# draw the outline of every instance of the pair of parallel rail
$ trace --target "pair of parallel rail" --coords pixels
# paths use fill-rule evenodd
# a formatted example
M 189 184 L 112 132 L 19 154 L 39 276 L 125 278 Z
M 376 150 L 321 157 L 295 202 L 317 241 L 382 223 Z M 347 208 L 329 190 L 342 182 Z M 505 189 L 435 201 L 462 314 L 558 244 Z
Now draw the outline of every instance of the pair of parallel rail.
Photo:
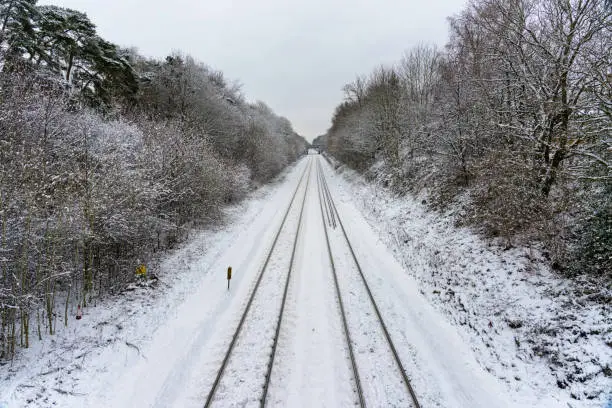
M 256 282 L 230 342 L 205 403 L 206 408 L 213 405 L 216 393 L 229 361 L 232 356 L 246 320 L 261 283 L 263 276 L 268 269 L 269 263 L 282 231 L 287 225 L 287 220 L 291 211 L 295 207 L 298 192 L 305 183 L 304 191 L 299 209 L 299 216 L 288 269 L 285 278 L 281 303 L 276 319 L 275 328 L 263 382 L 260 400 L 260 406 L 265 408 L 279 338 L 296 251 L 301 228 L 304 209 L 311 177 L 313 162 L 315 162 L 319 200 L 329 258 L 346 342 L 350 358 L 353 377 L 355 381 L 357 394 L 360 407 L 367 407 L 359 373 L 359 369 L 353 347 L 353 343 L 334 261 L 329 236 L 329 229 L 336 229 L 339 224 L 358 272 L 385 338 L 414 408 L 420 408 L 420 404 L 407 376 L 394 344 L 390 336 L 379 309 L 358 261 L 334 202 L 320 162 L 318 158 L 310 159 L 300 178 L 286 211 L 262 266 L 257 277 Z

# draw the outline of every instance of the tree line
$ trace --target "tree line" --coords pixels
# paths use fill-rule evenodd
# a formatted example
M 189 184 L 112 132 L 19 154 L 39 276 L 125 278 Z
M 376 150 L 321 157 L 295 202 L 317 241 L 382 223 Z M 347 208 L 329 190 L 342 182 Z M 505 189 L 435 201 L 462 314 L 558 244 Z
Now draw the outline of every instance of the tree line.
M 287 119 L 280 117 L 262 102 L 248 103 L 237 85 L 227 81 L 222 73 L 177 52 L 162 60 L 145 58 L 135 50 L 122 48 L 99 37 L 93 22 L 82 12 L 59 7 L 37 5 L 36 0 L 0 0 L 0 360 L 13 357 L 19 346 L 28 347 L 31 335 L 53 334 L 58 324 L 65 325 L 76 304 L 86 308 L 97 295 L 120 292 L 133 278 L 139 263 L 146 263 L 156 252 L 175 246 L 190 228 L 220 222 L 223 206 L 243 198 L 250 188 L 270 180 L 305 151 L 306 141 L 295 132 Z
M 572 276 L 589 274 L 609 281 L 612 277 L 612 125 L 612 5 L 604 0 L 473 0 L 457 15 L 450 18 L 450 37 L 444 49 L 425 44 L 412 48 L 394 66 L 382 66 L 344 86 L 345 100 L 335 109 L 330 130 L 314 142 L 324 145 L 337 159 L 400 193 L 426 192 L 430 204 L 439 209 L 455 208 L 459 224 L 476 226 L 490 236 L 499 237 L 508 245 L 525 244 L 539 246 L 554 268 Z

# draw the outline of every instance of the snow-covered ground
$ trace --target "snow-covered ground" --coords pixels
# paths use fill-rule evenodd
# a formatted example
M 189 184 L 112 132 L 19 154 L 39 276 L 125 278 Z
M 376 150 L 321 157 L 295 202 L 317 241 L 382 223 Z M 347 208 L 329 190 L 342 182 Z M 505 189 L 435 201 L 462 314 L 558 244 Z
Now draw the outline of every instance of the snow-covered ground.
M 202 407 L 225 352 L 304 169 L 312 175 L 306 192 L 303 216 L 271 380 L 267 404 L 282 407 L 353 407 L 357 399 L 327 252 L 314 167 L 308 164 L 322 158 L 312 154 L 292 167 L 278 182 L 260 190 L 244 203 L 228 210 L 228 223 L 220 230 L 195 233 L 181 249 L 171 252 L 159 267 L 157 285 L 136 285 L 119 297 L 109 298 L 86 310 L 82 321 L 71 321 L 69 327 L 27 349 L 10 365 L 0 367 L 0 407 Z M 606 396 L 577 401 L 568 396 L 575 384 L 559 390 L 545 360 L 533 356 L 533 344 L 529 343 L 535 323 L 559 324 L 553 318 L 564 315 L 563 302 L 549 293 L 563 283 L 544 270 L 533 254 L 526 255 L 518 250 L 504 251 L 489 245 L 466 230 L 456 230 L 450 220 L 427 212 L 422 206 L 405 198 L 400 201 L 361 182 L 354 174 L 339 176 L 325 163 L 325 172 L 342 220 L 396 347 L 423 407 L 519 407 L 602 406 Z M 219 387 L 214 406 L 258 406 L 257 384 L 263 384 L 264 362 L 281 293 L 295 234 L 282 232 L 263 287 L 262 296 L 254 301 L 237 353 L 228 364 L 224 381 Z M 384 341 L 376 340 L 380 333 L 339 228 L 329 230 L 332 251 L 352 333 L 357 362 L 369 406 L 408 406 L 402 384 L 394 383 L 393 362 L 386 360 Z M 610 322 L 605 309 L 592 308 L 581 314 L 575 311 L 575 325 L 589 334 L 576 333 L 577 342 L 552 349 L 575 355 L 586 372 L 610 361 Z M 610 388 L 610 379 L 600 372 L 584 383 L 584 391 Z M 297 227 L 294 208 L 288 218 L 288 231 Z M 226 267 L 233 266 L 231 289 L 227 291 Z M 545 330 L 534 340 L 553 335 Z

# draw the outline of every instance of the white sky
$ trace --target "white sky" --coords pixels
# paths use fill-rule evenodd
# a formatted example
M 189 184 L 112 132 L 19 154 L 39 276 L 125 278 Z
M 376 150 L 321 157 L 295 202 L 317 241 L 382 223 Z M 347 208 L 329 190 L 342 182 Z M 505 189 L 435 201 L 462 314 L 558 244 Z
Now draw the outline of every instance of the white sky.
M 442 46 L 446 42 L 448 30 L 446 18 L 462 10 L 466 0 L 277 0 L 42 0 L 38 4 L 52 4 L 85 12 L 96 25 L 101 36 L 122 46 L 135 46 L 143 55 L 163 58 L 173 50 L 180 50 L 223 72 L 228 80 L 238 80 L 248 100 L 262 100 L 278 114 L 289 118 L 297 132 L 310 140 L 326 131 L 330 125 L 334 108 L 342 101 L 342 86 L 361 74 L 367 74 L 378 65 L 397 62 L 408 48 L 421 43 L 434 43 Z

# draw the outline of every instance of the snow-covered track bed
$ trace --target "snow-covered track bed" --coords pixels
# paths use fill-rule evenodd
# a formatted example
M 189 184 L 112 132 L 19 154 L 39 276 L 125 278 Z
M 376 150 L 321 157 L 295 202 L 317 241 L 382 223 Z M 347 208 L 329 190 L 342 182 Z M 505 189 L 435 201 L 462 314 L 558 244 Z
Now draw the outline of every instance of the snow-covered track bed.
M 264 406 L 279 335 L 295 254 L 298 243 L 312 166 L 311 161 L 301 176 L 277 233 L 264 261 L 240 319 L 210 389 L 204 406 Z
M 360 406 L 412 407 L 420 408 L 420 405 L 377 304 L 353 249 L 332 197 L 320 162 L 317 159 L 317 170 L 321 213 L 323 220 L 331 267 L 342 319 Z

